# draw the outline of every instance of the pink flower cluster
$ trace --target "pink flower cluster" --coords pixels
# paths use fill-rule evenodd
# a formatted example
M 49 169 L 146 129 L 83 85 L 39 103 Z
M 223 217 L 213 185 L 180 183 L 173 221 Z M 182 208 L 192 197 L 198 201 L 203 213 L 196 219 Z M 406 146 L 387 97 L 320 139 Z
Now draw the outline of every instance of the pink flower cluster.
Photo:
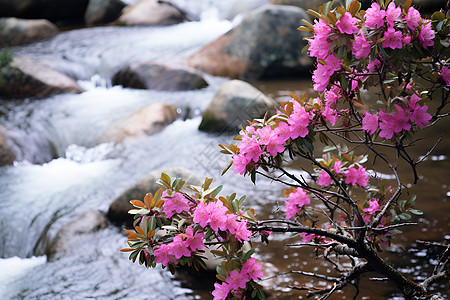
M 172 242 L 166 244 L 162 244 L 158 249 L 154 250 L 153 254 L 154 254 L 156 263 L 162 263 L 165 267 L 170 263 L 176 264 L 176 260 L 180 259 L 182 257 L 191 257 L 191 252 L 195 252 L 197 250 L 206 248 L 203 242 L 205 237 L 205 233 L 196 231 L 195 235 L 191 226 L 187 227 L 184 235 L 182 234 L 175 236 Z
M 421 128 L 429 124 L 429 120 L 433 117 L 427 113 L 428 106 L 424 105 L 422 106 L 418 103 L 421 99 L 417 94 L 413 94 L 408 101 L 406 109 L 398 104 L 394 105 L 392 114 L 387 113 L 386 110 L 380 110 L 378 115 L 366 112 L 363 117 L 362 124 L 362 129 L 370 134 L 374 134 L 380 128 L 379 136 L 390 140 L 394 135 L 394 133 L 400 133 L 404 130 L 410 130 L 412 124 L 416 124 L 420 128 Z
M 236 270 L 227 273 L 226 281 L 220 284 L 215 282 L 214 286 L 215 288 L 212 294 L 214 296 L 213 300 L 224 300 L 229 296 L 230 292 L 237 296 L 246 288 L 246 284 L 251 280 L 257 280 L 263 277 L 262 269 L 262 265 L 256 262 L 255 258 L 250 258 L 242 265 L 242 269 L 240 271 Z
M 346 184 L 358 185 L 362 187 L 366 187 L 368 183 L 369 177 L 368 173 L 364 167 L 359 165 L 358 168 L 352 167 L 345 170 L 345 174 L 341 170 L 342 161 L 335 161 L 333 167 L 334 175 L 337 179 L 344 178 Z M 321 170 L 318 177 L 317 184 L 323 186 L 328 186 L 331 184 L 332 180 L 331 176 L 325 170 Z
M 193 222 L 200 224 L 200 226 L 204 228 L 209 225 L 215 232 L 223 231 L 227 231 L 231 234 L 235 236 L 239 241 L 248 241 L 252 233 L 252 232 L 247 229 L 247 225 L 246 221 L 238 221 L 236 215 L 227 213 L 228 209 L 223 205 L 221 201 L 212 201 L 207 204 L 200 202 L 197 206 L 194 212 Z
M 330 48 L 331 44 L 329 40 L 329 36 L 332 31 L 331 27 L 327 23 L 320 18 L 318 22 L 316 19 L 314 26 L 314 38 L 307 40 L 310 46 L 309 49 L 310 56 L 317 58 L 317 67 L 313 74 L 314 89 L 318 91 L 323 91 L 328 85 L 331 77 L 336 70 L 340 68 L 341 61 L 332 52 L 330 55 Z M 353 31 L 353 19 L 349 20 L 348 15 L 344 15 L 340 24 L 338 20 L 340 30 L 344 32 L 349 31 Z M 326 63 L 321 63 L 320 60 L 322 60 Z
M 314 36 L 308 40 L 309 48 L 309 56 L 317 58 L 317 67 L 313 74 L 314 89 L 317 91 L 324 91 L 327 87 L 333 74 L 341 68 L 342 60 L 335 56 L 337 49 L 331 48 L 335 41 L 341 37 L 348 39 L 348 45 L 356 59 L 368 58 L 368 69 L 370 73 L 381 66 L 379 58 L 369 59 L 372 47 L 379 43 L 378 40 L 372 40 L 367 37 L 372 36 L 378 38 L 378 34 L 374 35 L 370 34 L 372 30 L 379 30 L 383 35 L 382 48 L 401 49 L 406 45 L 410 45 L 413 40 L 417 40 L 424 48 L 433 46 L 435 34 L 431 26 L 431 22 L 427 20 L 422 19 L 419 12 L 413 7 L 410 6 L 405 16 L 402 12 L 401 8 L 396 6 L 392 1 L 385 10 L 378 3 L 373 2 L 370 8 L 367 9 L 363 20 L 359 20 L 348 12 L 340 16 L 335 26 L 328 24 L 322 19 L 316 20 L 313 26 Z M 337 43 L 342 46 L 342 42 Z
M 293 111 L 286 122 L 280 121 L 274 129 L 269 125 L 256 129 L 255 126 L 248 126 L 245 131 L 241 131 L 242 141 L 238 144 L 239 154 L 233 154 L 233 159 L 234 173 L 243 174 L 257 163 L 262 155 L 268 155 L 275 157 L 278 153 L 282 153 L 285 149 L 284 143 L 289 139 L 294 139 L 307 136 L 309 132 L 308 128 L 310 117 L 309 113 L 305 109 L 300 103 L 293 99 L 289 102 L 293 104 Z
M 290 193 L 288 197 L 284 199 L 286 208 L 285 211 L 286 215 L 286 219 L 289 219 L 295 216 L 305 205 L 310 203 L 310 199 L 307 194 L 306 191 L 301 188 L 297 188 L 294 192 Z
M 400 7 L 396 7 L 395 3 L 391 1 L 386 10 L 381 9 L 378 3 L 373 2 L 370 8 L 366 10 L 365 19 L 365 26 L 371 28 L 384 30 L 384 40 L 382 43 L 382 48 L 401 49 L 404 44 L 410 44 L 412 39 L 417 38 L 421 43 L 424 48 L 435 45 L 433 39 L 434 39 L 435 35 L 430 22 L 422 19 L 419 12 L 413 7 L 409 7 L 407 14 L 403 15 Z M 406 23 L 406 27 L 403 29 L 396 30 L 395 25 L 396 20 L 399 23 Z
M 184 211 L 189 212 L 190 206 L 189 204 L 189 200 L 184 197 L 181 193 L 177 192 L 173 195 L 169 197 L 166 192 L 165 190 L 162 195 L 162 199 L 164 200 L 164 203 L 162 207 L 162 211 L 164 212 L 167 218 L 171 218 L 175 213 L 180 213 Z

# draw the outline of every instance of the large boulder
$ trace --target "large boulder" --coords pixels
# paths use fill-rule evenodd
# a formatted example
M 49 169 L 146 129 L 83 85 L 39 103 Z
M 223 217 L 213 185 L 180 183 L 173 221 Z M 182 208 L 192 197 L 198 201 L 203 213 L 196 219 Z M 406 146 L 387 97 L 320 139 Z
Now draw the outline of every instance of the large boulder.
M 201 75 L 194 70 L 189 70 L 185 68 L 174 68 L 167 66 L 150 62 L 136 62 L 122 69 L 112 77 L 112 82 L 114 86 L 119 84 L 125 87 L 140 89 L 167 90 L 169 91 L 188 90 L 198 89 L 206 87 L 208 85 Z
M 161 187 L 156 184 L 156 180 L 160 178 L 161 173 L 165 173 L 172 177 L 182 178 L 190 185 L 201 185 L 201 180 L 190 171 L 181 167 L 174 167 L 172 168 L 166 168 L 155 170 L 144 176 L 141 180 L 131 187 L 126 190 L 123 194 L 113 201 L 109 208 L 107 215 L 108 219 L 114 222 L 121 223 L 127 222 L 131 223 L 134 217 L 127 212 L 134 207 L 128 202 L 131 200 L 143 200 L 146 194 L 151 193 L 153 194 Z
M 193 55 L 188 60 L 188 65 L 214 75 L 253 80 L 283 77 L 296 77 L 308 75 L 314 61 L 301 51 L 306 44 L 304 32 L 296 30 L 302 19 L 308 19 L 306 12 L 302 9 L 294 6 L 274 5 L 265 5 L 249 15 L 238 25 Z
M 180 23 L 188 20 L 187 13 L 168 1 L 156 0 L 142 0 L 134 4 L 124 8 L 122 14 L 118 20 L 118 24 L 131 26 L 138 25 L 171 25 Z
M 84 14 L 89 0 L 10 0 L 0 0 L 0 17 L 15 17 L 29 19 L 47 19 L 59 25 L 82 24 L 84 20 Z
M 76 81 L 61 73 L 56 71 L 41 63 L 32 59 L 23 57 L 14 57 L 10 63 L 0 68 L 0 97 L 46 97 L 54 94 L 65 93 L 80 93 L 84 90 L 76 83 Z
M 16 158 L 16 156 L 7 143 L 6 140 L 4 133 L 3 134 L 4 129 L 0 126 L 0 166 L 11 165 L 14 161 Z
M 106 24 L 116 20 L 120 15 L 122 10 L 126 5 L 120 0 L 90 0 L 86 10 L 85 15 L 85 23 L 88 25 L 95 25 Z
M 176 106 L 170 104 L 158 103 L 153 103 L 147 106 L 146 106 L 126 117 L 118 121 L 108 128 L 101 138 L 101 142 L 114 142 L 118 143 L 129 137 L 134 137 L 150 135 L 161 130 L 176 119 L 178 115 Z
M 92 237 L 98 231 L 105 228 L 110 224 L 104 213 L 99 211 L 87 211 L 79 216 L 77 219 L 67 224 L 58 232 L 56 236 L 48 246 L 45 252 L 47 256 L 48 261 L 54 261 L 60 259 L 61 257 L 76 253 L 80 251 L 79 247 L 83 242 Z
M 214 132 L 236 132 L 240 130 L 240 125 L 244 126 L 248 125 L 247 120 L 251 120 L 263 117 L 266 112 L 274 109 L 276 105 L 276 101 L 268 97 L 251 85 L 245 82 L 238 80 L 231 80 L 220 87 L 209 106 L 202 115 L 202 120 L 199 126 L 199 130 Z
M 52 23 L 47 20 L 42 19 L 36 20 L 29 20 L 14 18 L 0 18 L 0 47 L 7 47 L 31 43 L 35 42 L 55 36 L 59 31 L 57 27 Z

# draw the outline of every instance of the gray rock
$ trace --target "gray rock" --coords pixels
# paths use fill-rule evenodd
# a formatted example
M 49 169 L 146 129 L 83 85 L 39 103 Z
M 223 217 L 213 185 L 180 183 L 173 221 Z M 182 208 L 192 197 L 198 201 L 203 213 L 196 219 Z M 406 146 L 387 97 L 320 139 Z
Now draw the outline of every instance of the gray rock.
M 48 261 L 54 261 L 59 259 L 64 256 L 66 256 L 79 251 L 79 246 L 84 241 L 92 237 L 94 233 L 107 227 L 109 223 L 104 213 L 99 211 L 87 211 L 79 216 L 78 218 L 64 226 L 57 234 L 45 251 Z
M 47 19 L 55 23 L 62 25 L 74 24 L 83 22 L 85 11 L 89 0 L 9 0 L 0 0 L 0 17 L 15 17 L 29 19 Z
M 15 161 L 16 157 L 14 153 L 9 146 L 6 141 L 6 138 L 3 132 L 4 131 L 3 127 L 0 126 L 0 166 L 10 165 Z
M 181 167 L 176 167 L 174 168 L 164 168 L 150 172 L 134 185 L 128 189 L 116 199 L 111 204 L 107 214 L 108 219 L 114 222 L 120 222 L 118 223 L 126 222 L 131 223 L 134 217 L 127 212 L 134 207 L 128 202 L 131 200 L 143 200 L 146 194 L 151 193 L 153 194 L 161 187 L 156 184 L 156 180 L 160 178 L 162 171 L 172 177 L 182 178 L 186 181 L 188 185 L 201 185 L 201 181 L 190 171 Z
M 88 25 L 95 25 L 106 24 L 116 20 L 120 15 L 122 10 L 126 5 L 120 0 L 90 0 L 86 10 L 85 15 L 85 23 Z
M 166 90 L 170 91 L 187 90 L 199 89 L 205 87 L 208 85 L 201 75 L 194 70 L 189 70 L 185 68 L 175 68 L 150 62 L 136 62 L 124 68 L 113 76 L 112 81 L 113 85 L 117 85 L 119 84 L 125 87 L 140 89 Z
M 158 103 L 153 103 L 147 106 L 146 106 L 126 117 L 118 121 L 105 131 L 101 138 L 101 142 L 114 142 L 118 143 L 131 136 L 136 137 L 150 135 L 155 133 L 161 130 L 176 119 L 178 115 L 176 106 L 170 104 Z
M 0 97 L 46 97 L 54 94 L 65 93 L 81 93 L 83 90 L 74 80 L 63 74 L 54 70 L 39 62 L 26 57 L 14 57 L 12 62 L 5 66 L 0 68 Z
M 157 0 L 142 0 L 132 5 L 128 6 L 123 9 L 122 14 L 118 20 L 118 24 L 130 26 L 139 25 L 171 25 L 180 23 L 188 20 L 186 12 L 167 1 Z
M 0 47 L 7 47 L 31 43 L 35 42 L 55 36 L 59 31 L 57 27 L 52 23 L 47 20 L 42 19 L 36 20 L 29 20 L 14 18 L 0 18 Z
M 244 126 L 248 125 L 247 120 L 251 121 L 255 118 L 262 118 L 266 112 L 273 110 L 277 103 L 273 100 L 251 85 L 245 82 L 238 80 L 231 80 L 220 87 L 209 106 L 203 114 L 201 123 L 198 130 L 214 132 L 236 132 L 240 130 L 240 125 Z
M 301 19 L 310 19 L 303 9 L 294 6 L 272 5 L 265 5 L 249 15 L 238 25 L 231 30 L 203 48 L 188 59 L 188 65 L 213 75 L 252 80 L 285 77 L 294 77 L 309 76 L 313 61 L 307 54 L 300 52 L 307 43 L 303 38 L 306 33 L 296 30 L 301 24 Z

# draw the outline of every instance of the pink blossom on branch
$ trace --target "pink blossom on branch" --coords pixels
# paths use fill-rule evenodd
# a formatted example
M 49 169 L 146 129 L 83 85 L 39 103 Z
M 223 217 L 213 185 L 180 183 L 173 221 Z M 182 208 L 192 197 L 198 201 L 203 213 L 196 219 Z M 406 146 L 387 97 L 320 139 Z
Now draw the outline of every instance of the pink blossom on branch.
M 385 39 L 382 43 L 383 48 L 400 49 L 403 47 L 402 38 L 403 36 L 401 31 L 396 31 L 393 27 L 389 27 L 385 33 L 384 35 L 384 39 Z
M 384 26 L 384 20 L 386 13 L 384 10 L 381 10 L 379 4 L 375 2 L 373 2 L 370 8 L 366 10 L 365 18 L 366 20 L 365 25 L 372 28 L 379 28 Z
M 165 201 L 163 206 L 162 209 L 164 213 L 165 213 L 167 218 L 169 218 L 173 216 L 175 212 L 180 213 L 184 211 L 188 212 L 190 208 L 189 204 L 189 200 L 185 198 L 182 194 L 178 192 L 176 193 L 171 197 L 167 197 L 167 195 L 165 191 L 164 191 L 162 196 L 164 201 Z
M 431 27 L 431 22 L 429 22 L 425 25 L 422 25 L 421 28 L 418 38 L 424 48 L 431 46 L 435 45 L 434 44 L 435 33 Z
M 346 178 L 345 181 L 346 184 L 358 185 L 362 187 L 363 187 L 367 186 L 369 178 L 369 176 L 363 166 L 359 166 L 358 169 L 354 168 L 353 167 L 346 170 L 345 175 Z
M 396 6 L 394 2 L 391 2 L 388 6 L 388 7 L 385 14 L 386 14 L 386 20 L 389 25 L 390 26 L 394 26 L 394 21 L 401 16 L 401 8 Z
M 256 280 L 260 279 L 264 276 L 262 270 L 261 272 L 262 266 L 261 264 L 256 262 L 255 258 L 251 257 L 253 258 L 250 258 L 244 263 L 242 267 L 241 274 L 246 274 L 252 279 L 256 281 Z
M 421 19 L 420 13 L 414 7 L 410 7 L 408 10 L 407 14 L 404 19 L 409 29 L 413 31 L 419 26 L 419 22 Z
M 359 59 L 363 57 L 368 57 L 370 53 L 371 47 L 369 43 L 367 41 L 363 33 L 360 33 L 362 34 L 356 36 L 354 41 L 352 45 L 352 52 L 355 57 L 355 58 Z
M 445 82 L 447 86 L 450 86 L 450 70 L 445 66 L 443 66 L 440 74 L 442 78 Z
M 379 203 L 378 203 L 377 199 L 373 198 L 374 199 L 369 200 L 369 203 L 368 201 L 369 206 L 368 208 L 364 208 L 364 212 L 365 212 L 371 215 L 376 213 L 376 212 L 381 210 L 380 207 Z
M 346 12 L 345 14 L 341 16 L 339 20 L 336 23 L 336 25 L 341 34 L 354 34 L 359 32 L 359 30 L 356 25 L 356 24 L 358 20 L 352 16 L 349 12 Z
M 379 119 L 377 115 L 368 113 L 369 112 L 365 112 L 363 116 L 362 123 L 362 129 L 370 134 L 374 134 L 378 128 L 378 125 Z
M 223 282 L 222 284 L 216 283 L 214 285 L 214 290 L 212 291 L 213 299 L 214 300 L 223 300 L 227 299 L 229 292 L 230 294 L 231 289 L 228 283 Z
M 323 186 L 329 186 L 331 184 L 332 180 L 331 176 L 324 170 L 321 170 L 319 173 L 319 177 L 317 181 L 317 184 Z
M 289 219 L 296 215 L 301 209 L 303 206 L 310 203 L 310 200 L 305 191 L 301 188 L 297 188 L 295 191 L 289 194 L 288 198 L 285 199 L 286 211 L 286 219 Z
M 227 274 L 226 281 L 232 291 L 233 290 L 243 289 L 246 287 L 246 283 L 251 280 L 250 279 L 249 275 L 245 273 L 241 273 L 237 270 L 233 270 Z

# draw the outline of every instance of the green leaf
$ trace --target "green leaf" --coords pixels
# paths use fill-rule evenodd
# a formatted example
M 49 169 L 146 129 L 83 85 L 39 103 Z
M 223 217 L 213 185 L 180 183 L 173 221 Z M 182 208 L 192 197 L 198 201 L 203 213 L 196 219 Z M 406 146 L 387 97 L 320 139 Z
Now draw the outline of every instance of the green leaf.
M 162 172 L 161 177 L 160 179 L 165 183 L 170 186 L 171 182 L 171 179 L 167 174 L 163 173 Z
M 413 214 L 418 215 L 423 215 L 423 212 L 421 210 L 415 209 L 414 209 L 407 210 Z
M 155 230 L 156 226 L 156 222 L 155 215 L 153 215 L 150 219 L 149 226 L 149 230 Z
M 212 198 L 214 198 L 219 194 L 223 187 L 221 184 L 220 186 L 219 186 L 215 189 L 211 195 Z
M 256 250 L 252 249 L 244 253 L 244 254 L 242 258 L 244 260 L 246 260 L 250 258 L 251 256 L 255 251 Z

